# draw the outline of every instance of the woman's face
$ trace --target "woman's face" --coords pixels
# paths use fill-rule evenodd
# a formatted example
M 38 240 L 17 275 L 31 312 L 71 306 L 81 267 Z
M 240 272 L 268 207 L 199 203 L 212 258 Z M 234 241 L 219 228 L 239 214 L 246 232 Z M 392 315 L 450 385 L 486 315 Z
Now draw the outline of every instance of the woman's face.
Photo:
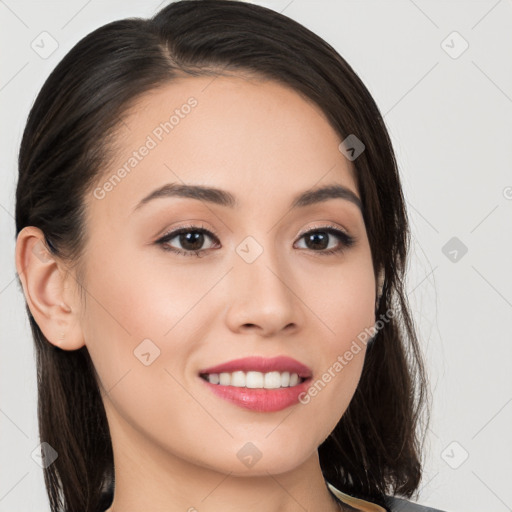
M 322 196 L 293 205 L 298 196 L 329 185 L 343 187 L 359 198 L 351 164 L 338 149 L 341 140 L 318 108 L 281 84 L 233 77 L 184 78 L 141 97 L 116 134 L 116 158 L 86 200 L 88 240 L 85 255 L 86 302 L 81 313 L 81 329 L 99 377 L 115 450 L 137 461 L 150 452 L 163 464 L 179 461 L 238 475 L 276 473 L 292 470 L 310 459 L 346 410 L 359 380 L 365 355 L 364 344 L 350 361 L 344 356 L 362 331 L 374 325 L 375 285 L 371 254 L 361 210 L 349 197 Z M 180 195 L 171 186 L 209 187 L 222 192 Z M 317 381 L 317 393 L 306 392 Z M 355 240 L 348 246 L 343 232 Z M 186 227 L 183 234 L 166 235 Z

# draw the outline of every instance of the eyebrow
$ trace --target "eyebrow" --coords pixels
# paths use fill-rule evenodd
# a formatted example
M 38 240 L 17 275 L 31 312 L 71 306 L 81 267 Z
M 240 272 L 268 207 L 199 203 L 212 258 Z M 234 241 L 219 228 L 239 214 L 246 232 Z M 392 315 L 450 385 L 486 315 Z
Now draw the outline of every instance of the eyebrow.
M 141 207 L 149 202 L 158 198 L 168 198 L 173 197 L 186 198 L 190 198 L 203 201 L 230 208 L 237 208 L 239 203 L 234 195 L 227 191 L 217 188 L 195 185 L 173 183 L 169 183 L 153 191 L 143 198 L 136 206 L 133 211 L 137 210 Z M 352 191 L 343 185 L 337 184 L 333 184 L 306 191 L 293 198 L 290 208 L 295 209 L 326 201 L 330 199 L 342 199 L 353 203 L 362 211 L 362 203 L 358 196 Z

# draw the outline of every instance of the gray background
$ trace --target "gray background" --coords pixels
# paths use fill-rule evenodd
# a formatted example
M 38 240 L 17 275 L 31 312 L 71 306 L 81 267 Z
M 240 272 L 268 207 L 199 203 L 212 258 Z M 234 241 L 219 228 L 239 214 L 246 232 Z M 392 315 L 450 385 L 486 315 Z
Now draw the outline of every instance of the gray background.
M 413 232 L 413 240 L 407 290 L 428 363 L 433 395 L 433 416 L 426 445 L 428 449 L 420 502 L 453 512 L 512 511 L 512 376 L 512 274 L 510 270 L 512 259 L 512 2 L 508 0 L 451 1 L 401 0 L 322 0 L 255 1 L 298 20 L 332 44 L 363 79 L 385 117 L 396 150 Z M 39 443 L 36 416 L 36 380 L 33 348 L 23 296 L 14 279 L 14 197 L 17 153 L 28 110 L 48 74 L 78 40 L 97 27 L 115 19 L 134 16 L 150 16 L 165 2 L 128 0 L 101 2 L 97 0 L 39 2 L 0 0 L 1 75 L 0 80 L 1 120 L 1 153 L 0 228 L 1 232 L 0 281 L 1 354 L 0 359 L 0 511 L 49 511 L 41 469 L 30 456 Z M 51 55 L 41 55 L 43 45 L 47 52 L 59 44 Z

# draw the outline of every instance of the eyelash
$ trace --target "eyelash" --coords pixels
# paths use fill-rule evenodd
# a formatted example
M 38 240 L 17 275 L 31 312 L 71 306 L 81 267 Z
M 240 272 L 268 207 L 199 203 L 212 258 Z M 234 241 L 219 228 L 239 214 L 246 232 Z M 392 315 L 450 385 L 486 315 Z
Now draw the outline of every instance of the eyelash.
M 166 245 L 169 241 L 183 233 L 200 232 L 218 241 L 217 235 L 203 226 L 191 225 L 183 226 L 165 235 L 156 241 L 156 244 L 160 245 L 163 250 L 186 256 L 192 256 L 201 257 L 200 254 L 210 249 L 190 250 L 177 249 Z M 322 256 L 340 253 L 353 246 L 356 241 L 354 237 L 344 232 L 332 225 L 325 225 L 302 232 L 299 236 L 299 240 L 307 235 L 318 232 L 325 232 L 336 237 L 340 242 L 339 246 L 332 249 L 317 251 L 311 250 L 312 252 L 317 253 Z

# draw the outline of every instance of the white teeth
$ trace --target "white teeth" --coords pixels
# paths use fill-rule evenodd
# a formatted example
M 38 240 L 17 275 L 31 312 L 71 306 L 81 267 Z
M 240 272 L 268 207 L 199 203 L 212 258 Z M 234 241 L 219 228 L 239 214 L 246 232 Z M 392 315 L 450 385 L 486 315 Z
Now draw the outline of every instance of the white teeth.
M 299 378 L 297 373 L 282 372 L 274 371 L 265 373 L 254 371 L 242 372 L 244 371 L 236 371 L 231 373 L 224 372 L 219 374 L 214 373 L 205 375 L 206 380 L 212 384 L 219 384 L 224 386 L 243 387 L 254 389 L 262 388 L 269 389 L 275 389 L 294 386 L 300 383 L 303 379 Z
M 236 371 L 231 374 L 231 384 L 229 385 L 236 387 L 245 387 L 246 383 L 246 377 L 244 372 L 240 371 Z
M 279 372 L 275 371 L 274 372 L 270 372 L 265 374 L 264 379 L 264 387 L 268 389 L 275 389 L 281 387 L 281 376 Z
M 249 388 L 260 388 L 264 387 L 264 375 L 260 372 L 253 371 L 249 371 L 246 375 L 246 387 Z
M 231 374 L 229 373 L 220 373 L 219 380 L 220 385 L 230 385 L 231 383 Z

